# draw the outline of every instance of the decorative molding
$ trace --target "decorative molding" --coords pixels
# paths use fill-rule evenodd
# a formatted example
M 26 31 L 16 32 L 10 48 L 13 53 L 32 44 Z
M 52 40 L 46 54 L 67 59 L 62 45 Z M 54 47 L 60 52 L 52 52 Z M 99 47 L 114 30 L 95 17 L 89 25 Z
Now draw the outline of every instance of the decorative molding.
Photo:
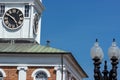
M 54 68 L 56 71 L 61 69 L 61 67 L 59 66 L 55 66 Z
M 25 72 L 28 68 L 29 67 L 19 66 L 18 65 L 17 70 L 25 70 Z
M 63 67 L 63 72 L 64 71 L 67 71 L 67 68 L 65 66 L 61 67 L 63 66 L 56 66 L 53 68 L 57 71 L 58 70 L 62 70 Z
M 42 67 L 52 66 L 50 67 L 59 66 L 56 64 L 0 64 L 0 66 L 44 66 Z

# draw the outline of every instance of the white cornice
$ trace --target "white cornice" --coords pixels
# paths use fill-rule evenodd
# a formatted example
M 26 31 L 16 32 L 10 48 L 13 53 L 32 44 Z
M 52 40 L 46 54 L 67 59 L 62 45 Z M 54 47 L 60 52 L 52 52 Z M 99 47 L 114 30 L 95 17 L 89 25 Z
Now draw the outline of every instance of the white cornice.
M 17 3 L 29 3 L 35 1 L 33 0 L 16 0 L 18 1 L 14 0 L 0 0 L 0 3 L 14 3 L 12 4 Z
M 56 64 L 16 64 L 18 63 L 14 64 L 6 64 L 8 63 L 4 64 L 5 63 L 2 64 L 1 62 L 0 66 L 29 66 L 30 67 L 35 66 L 46 67 L 50 67 L 59 66 Z
M 41 1 L 39 0 L 16 0 L 18 1 L 14 0 L 8 0 L 10 1 L 6 0 L 0 0 L 0 3 L 9 4 L 26 4 L 27 3 L 36 7 L 37 7 L 38 12 L 40 13 L 44 10 L 44 6 L 43 6 Z
M 74 69 L 75 71 L 73 72 L 77 72 L 76 76 L 77 74 L 78 76 L 81 75 L 84 79 L 84 77 L 88 77 L 87 76 L 81 67 L 77 62 L 73 56 L 74 55 L 67 55 L 65 56 L 68 62 L 69 63 L 71 63 L 67 65 L 67 68 L 70 69 Z M 79 74 L 80 75 L 78 75 L 78 74 Z

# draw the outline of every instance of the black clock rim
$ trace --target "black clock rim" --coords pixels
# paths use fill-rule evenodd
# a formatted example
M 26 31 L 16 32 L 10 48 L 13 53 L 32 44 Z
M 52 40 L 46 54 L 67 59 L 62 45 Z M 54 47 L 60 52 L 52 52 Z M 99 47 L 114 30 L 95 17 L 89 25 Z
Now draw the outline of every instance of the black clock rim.
M 20 9 L 16 8 L 13 8 L 9 9 L 4 13 L 3 18 L 2 20 L 5 27 L 6 28 L 10 30 L 16 30 L 20 29 L 23 25 L 24 21 L 24 15 L 22 11 Z M 4 21 L 5 14 L 10 10 L 13 10 L 11 9 L 16 9 L 20 11 L 22 13 L 23 17 L 23 19 L 22 24 L 15 28 L 11 28 L 6 25 Z

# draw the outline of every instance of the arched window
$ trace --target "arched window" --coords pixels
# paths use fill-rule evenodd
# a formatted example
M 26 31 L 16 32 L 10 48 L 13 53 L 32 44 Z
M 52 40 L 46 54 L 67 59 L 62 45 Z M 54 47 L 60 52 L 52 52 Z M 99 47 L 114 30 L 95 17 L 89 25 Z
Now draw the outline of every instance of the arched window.
M 48 80 L 47 74 L 45 72 L 41 71 L 40 71 L 36 73 L 35 80 Z
M 32 76 L 34 79 L 35 80 L 48 80 L 48 77 L 50 77 L 50 72 L 46 69 L 35 69 L 37 70 L 33 71 Z
M 3 80 L 3 75 L 0 71 L 0 80 Z
M 0 69 L 0 80 L 4 80 L 4 77 L 6 77 L 6 75 L 3 69 Z

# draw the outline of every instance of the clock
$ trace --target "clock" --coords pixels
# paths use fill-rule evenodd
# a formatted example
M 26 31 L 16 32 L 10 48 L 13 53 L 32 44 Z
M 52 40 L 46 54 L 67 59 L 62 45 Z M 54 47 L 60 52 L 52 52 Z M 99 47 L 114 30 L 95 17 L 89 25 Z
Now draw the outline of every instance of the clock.
M 22 11 L 18 9 L 14 8 L 11 8 L 13 9 L 8 9 L 10 10 L 6 11 L 3 17 L 3 22 L 6 28 L 11 30 L 15 30 L 19 28 L 23 25 L 24 17 Z
M 39 18 L 38 14 L 36 14 L 34 15 L 33 28 L 33 33 L 36 35 L 38 31 L 38 23 L 39 19 L 38 16 Z

